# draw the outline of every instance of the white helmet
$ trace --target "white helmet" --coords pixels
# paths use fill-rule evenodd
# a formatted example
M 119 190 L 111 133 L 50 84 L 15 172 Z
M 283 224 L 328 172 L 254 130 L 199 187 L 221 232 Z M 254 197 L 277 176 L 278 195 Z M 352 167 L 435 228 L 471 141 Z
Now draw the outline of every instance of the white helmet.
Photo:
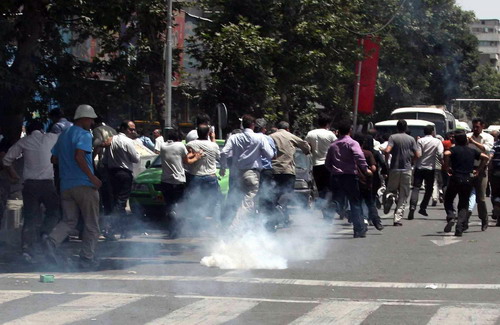
M 76 110 L 75 112 L 74 119 L 75 120 L 82 118 L 90 118 L 94 119 L 98 117 L 97 116 L 94 110 L 90 105 L 84 105 L 79 105 Z

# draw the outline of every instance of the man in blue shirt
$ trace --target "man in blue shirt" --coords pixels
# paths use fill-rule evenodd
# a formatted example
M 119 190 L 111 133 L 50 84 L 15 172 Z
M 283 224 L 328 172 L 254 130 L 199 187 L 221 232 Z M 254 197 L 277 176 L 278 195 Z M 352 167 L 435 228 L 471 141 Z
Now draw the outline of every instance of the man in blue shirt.
M 242 124 L 244 129 L 243 133 L 236 134 L 230 137 L 221 152 L 221 166 L 220 175 L 224 176 L 227 165 L 227 157 L 232 157 L 234 169 L 238 174 L 237 178 L 239 183 L 238 187 L 243 197 L 243 202 L 242 207 L 247 212 L 255 211 L 254 199 L 258 192 L 259 188 L 260 171 L 262 170 L 262 158 L 272 159 L 274 156 L 274 152 L 270 144 L 260 135 L 254 134 L 255 120 L 251 115 L 244 115 L 242 118 Z
M 99 197 L 98 190 L 103 183 L 94 175 L 92 159 L 92 135 L 90 131 L 96 117 L 94 110 L 90 105 L 79 105 L 75 113 L 74 125 L 62 133 L 52 151 L 52 162 L 58 165 L 60 176 L 60 186 L 63 215 L 62 221 L 58 223 L 51 233 L 43 239 L 47 255 L 57 264 L 61 263 L 55 250 L 76 227 L 80 216 L 82 217 L 84 224 L 82 247 L 80 253 L 80 267 L 87 268 L 96 266 L 95 258 L 95 250 L 99 235 Z

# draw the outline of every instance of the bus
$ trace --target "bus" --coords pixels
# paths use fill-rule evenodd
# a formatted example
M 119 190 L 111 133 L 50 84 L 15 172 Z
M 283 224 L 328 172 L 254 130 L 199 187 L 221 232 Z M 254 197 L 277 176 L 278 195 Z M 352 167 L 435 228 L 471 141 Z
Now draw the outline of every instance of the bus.
M 435 127 L 436 133 L 443 136 L 448 132 L 456 130 L 456 124 L 454 116 L 443 106 L 414 106 L 412 107 L 406 107 L 395 109 L 391 114 L 391 119 L 395 120 L 404 119 L 423 120 L 428 121 L 434 123 Z

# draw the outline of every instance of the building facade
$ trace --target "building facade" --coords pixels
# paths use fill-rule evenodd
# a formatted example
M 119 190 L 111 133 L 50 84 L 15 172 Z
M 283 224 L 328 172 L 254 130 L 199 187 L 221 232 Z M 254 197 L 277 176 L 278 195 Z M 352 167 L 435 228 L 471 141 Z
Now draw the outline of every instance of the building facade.
M 478 48 L 480 52 L 480 63 L 482 64 L 491 66 L 500 72 L 500 19 L 480 19 L 471 24 L 471 32 L 478 38 L 479 42 Z

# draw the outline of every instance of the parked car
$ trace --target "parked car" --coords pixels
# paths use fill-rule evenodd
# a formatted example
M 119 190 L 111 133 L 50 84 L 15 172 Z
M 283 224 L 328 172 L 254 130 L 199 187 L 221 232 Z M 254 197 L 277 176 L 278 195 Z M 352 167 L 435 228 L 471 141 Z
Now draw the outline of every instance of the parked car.
M 297 149 L 294 158 L 296 165 L 296 177 L 294 189 L 294 192 L 296 200 L 302 207 L 311 208 L 314 201 L 317 196 L 317 191 L 314 182 L 312 171 L 312 163 L 310 155 L 306 155 L 299 149 Z

